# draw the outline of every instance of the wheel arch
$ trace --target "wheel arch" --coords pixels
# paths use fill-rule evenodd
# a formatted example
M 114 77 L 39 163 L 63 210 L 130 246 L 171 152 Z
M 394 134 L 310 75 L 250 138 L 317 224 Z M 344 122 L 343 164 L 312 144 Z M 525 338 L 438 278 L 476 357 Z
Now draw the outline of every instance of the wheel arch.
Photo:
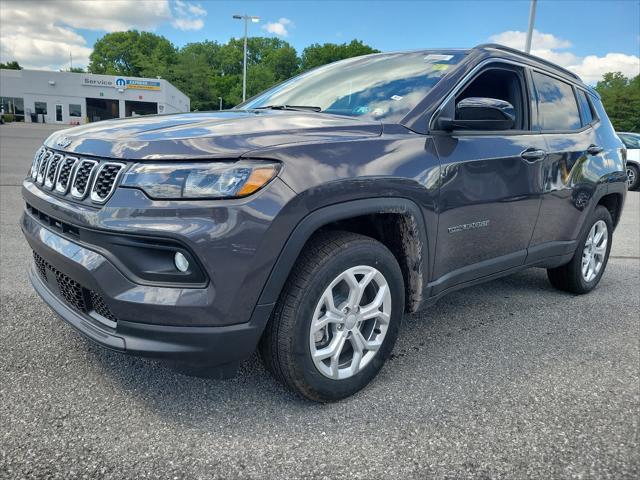
M 298 223 L 285 243 L 273 267 L 259 298 L 258 305 L 273 304 L 277 301 L 281 291 L 294 265 L 307 242 L 318 232 L 332 228 L 351 231 L 364 234 L 378 240 L 390 249 L 398 261 L 405 278 L 405 304 L 408 311 L 413 312 L 420 308 L 424 300 L 424 291 L 428 276 L 428 244 L 424 218 L 418 205 L 410 199 L 399 197 L 369 198 L 348 201 L 323 207 L 308 214 Z M 379 220 L 378 229 L 379 235 L 359 228 L 348 228 L 349 220 L 361 225 L 365 216 Z M 392 217 L 396 222 L 391 222 Z

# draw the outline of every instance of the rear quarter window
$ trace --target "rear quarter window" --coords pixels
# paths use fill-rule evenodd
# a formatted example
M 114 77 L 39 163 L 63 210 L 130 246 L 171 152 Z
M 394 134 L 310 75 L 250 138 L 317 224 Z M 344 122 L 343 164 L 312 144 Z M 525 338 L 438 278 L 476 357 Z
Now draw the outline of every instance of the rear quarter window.
M 533 72 L 532 76 L 537 94 L 538 102 L 538 117 L 539 125 L 542 130 L 553 131 L 559 131 L 576 130 L 582 128 L 582 122 L 573 88 L 570 84 L 564 82 L 538 72 Z
M 584 91 L 577 89 L 577 97 L 580 109 L 580 112 L 583 126 L 585 126 L 592 123 L 594 119 L 593 106 L 592 108 L 591 103 L 587 97 L 587 95 Z

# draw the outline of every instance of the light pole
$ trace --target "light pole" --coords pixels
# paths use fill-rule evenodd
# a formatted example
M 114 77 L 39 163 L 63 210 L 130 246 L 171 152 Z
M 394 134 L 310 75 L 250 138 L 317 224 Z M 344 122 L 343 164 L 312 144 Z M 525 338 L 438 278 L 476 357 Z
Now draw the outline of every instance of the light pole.
M 244 20 L 244 48 L 243 71 L 243 103 L 246 99 L 246 91 L 247 69 L 247 43 L 248 23 L 249 19 L 254 23 L 259 22 L 259 17 L 255 16 L 250 16 L 246 15 L 233 15 L 234 19 Z
M 531 0 L 529 16 L 529 21 L 525 47 L 525 51 L 528 55 L 531 51 L 532 37 L 534 27 L 536 11 L 536 4 L 537 0 Z
M 218 97 L 219 101 L 219 110 L 222 110 L 222 103 L 223 99 L 222 97 Z

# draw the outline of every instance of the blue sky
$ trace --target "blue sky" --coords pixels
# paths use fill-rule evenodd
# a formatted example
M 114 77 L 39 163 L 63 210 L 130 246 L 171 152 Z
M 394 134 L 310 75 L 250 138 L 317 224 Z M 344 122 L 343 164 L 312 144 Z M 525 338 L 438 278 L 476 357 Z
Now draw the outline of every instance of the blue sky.
M 207 38 L 224 42 L 230 37 L 242 35 L 242 22 L 230 18 L 237 12 L 261 16 L 261 22 L 250 26 L 252 34 L 266 34 L 260 27 L 285 17 L 293 22 L 285 39 L 300 50 L 313 42 L 344 42 L 356 37 L 381 50 L 394 50 L 433 47 L 467 47 L 484 42 L 492 35 L 509 30 L 526 31 L 530 4 L 528 0 L 478 1 L 348 1 L 240 2 L 205 1 L 197 2 L 209 13 L 204 19 L 204 27 L 197 31 L 178 32 L 168 25 L 156 30 L 178 45 Z M 640 29 L 640 2 L 631 0 L 623 1 L 551 1 L 539 0 L 537 8 L 536 29 L 571 41 L 576 55 L 603 55 L 612 51 L 638 55 Z
M 242 22 L 232 19 L 232 14 L 245 13 L 262 17 L 259 23 L 250 25 L 250 34 L 276 36 L 290 42 L 299 52 L 310 43 L 345 42 L 357 38 L 383 51 L 435 47 L 467 47 L 492 40 L 518 47 L 523 42 L 528 18 L 530 0 L 424 1 L 282 1 L 94 0 L 82 3 L 66 0 L 60 2 L 12 1 L 3 0 L 0 35 L 2 61 L 15 58 L 22 64 L 38 68 L 55 68 L 64 63 L 72 50 L 76 65 L 84 63 L 94 41 L 107 32 L 131 28 L 153 31 L 166 37 L 177 46 L 206 39 L 226 42 L 231 36 L 242 36 Z M 538 0 L 534 52 L 571 68 L 595 80 L 602 70 L 616 67 L 630 76 L 639 70 L 640 28 L 640 0 L 594 0 L 590 1 Z M 24 21 L 14 23 L 16 15 Z

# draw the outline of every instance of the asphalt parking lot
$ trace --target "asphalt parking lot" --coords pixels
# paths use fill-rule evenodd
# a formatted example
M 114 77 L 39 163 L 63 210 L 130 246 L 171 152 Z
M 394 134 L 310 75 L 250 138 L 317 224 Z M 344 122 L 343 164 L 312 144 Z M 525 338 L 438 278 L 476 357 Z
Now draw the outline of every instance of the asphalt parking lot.
M 640 474 L 639 426 L 640 386 L 640 193 L 629 193 L 622 223 L 615 234 L 611 260 L 599 288 L 588 296 L 572 296 L 552 289 L 543 270 L 532 270 L 448 295 L 433 308 L 406 319 L 393 357 L 370 387 L 348 400 L 332 405 L 316 405 L 294 397 L 267 374 L 256 357 L 249 360 L 234 380 L 218 381 L 185 377 L 153 362 L 120 355 L 91 344 L 56 317 L 31 289 L 26 274 L 32 257 L 17 225 L 22 206 L 19 186 L 36 149 L 54 126 L 4 125 L 0 127 L 1 314 L 0 325 L 0 478 L 108 478 L 112 479 L 181 478 L 367 478 L 401 479 L 420 478 L 637 478 Z

